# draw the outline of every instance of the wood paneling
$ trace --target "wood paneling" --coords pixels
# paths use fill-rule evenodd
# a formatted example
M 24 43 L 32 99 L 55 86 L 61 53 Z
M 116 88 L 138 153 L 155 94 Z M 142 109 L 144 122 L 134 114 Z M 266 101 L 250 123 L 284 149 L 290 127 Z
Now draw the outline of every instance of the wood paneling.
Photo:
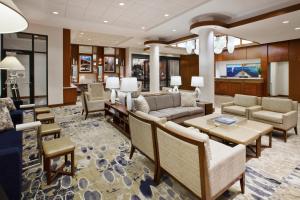
M 300 52 L 300 39 L 296 40 L 289 41 L 289 96 L 291 99 L 296 100 L 299 102 L 300 102 Z
M 237 48 L 239 49 L 235 49 L 235 51 L 231 54 L 227 52 L 229 51 L 224 51 L 223 53 L 218 55 L 217 58 L 218 60 L 217 61 L 235 60 L 239 60 L 246 59 L 247 51 L 246 53 L 246 48 Z
M 263 96 L 263 88 L 264 84 L 262 83 L 258 83 L 254 82 L 252 83 L 245 81 L 241 81 L 237 80 L 233 81 L 229 80 L 216 80 L 215 83 L 215 93 L 219 95 L 226 95 L 233 96 L 236 94 L 241 94 L 259 96 Z
M 195 89 L 191 87 L 191 77 L 194 76 L 198 76 L 199 74 L 199 59 L 198 55 L 181 55 L 180 60 L 180 74 L 182 81 L 182 86 L 179 88 L 189 90 Z
M 63 29 L 63 86 L 66 87 L 70 87 L 71 79 L 70 81 L 71 67 L 71 34 L 70 29 Z
M 76 104 L 77 98 L 77 88 L 74 88 L 70 87 L 68 88 L 64 88 L 63 93 L 64 101 L 64 105 L 72 105 Z
M 276 42 L 278 43 L 274 43 L 268 44 L 268 62 L 276 62 L 287 61 L 289 60 L 288 49 L 289 48 L 288 46 L 289 42 Z

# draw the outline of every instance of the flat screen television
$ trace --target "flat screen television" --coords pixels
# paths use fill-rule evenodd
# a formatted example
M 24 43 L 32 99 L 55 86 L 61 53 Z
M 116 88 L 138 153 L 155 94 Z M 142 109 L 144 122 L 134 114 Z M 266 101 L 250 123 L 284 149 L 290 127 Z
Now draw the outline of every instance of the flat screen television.
M 252 63 L 248 64 L 228 64 L 226 65 L 226 69 L 227 77 L 259 77 L 260 73 L 260 67 L 261 67 L 260 63 Z

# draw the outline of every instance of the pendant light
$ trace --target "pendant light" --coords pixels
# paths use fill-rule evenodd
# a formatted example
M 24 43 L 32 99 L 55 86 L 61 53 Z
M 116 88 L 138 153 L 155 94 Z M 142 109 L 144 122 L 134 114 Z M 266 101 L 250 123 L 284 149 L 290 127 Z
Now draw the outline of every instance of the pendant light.
M 21 12 L 18 8 L 13 2 L 12 0 L 0 0 L 0 33 L 10 33 L 19 32 L 24 30 L 28 27 L 28 23 L 24 16 L 23 16 Z

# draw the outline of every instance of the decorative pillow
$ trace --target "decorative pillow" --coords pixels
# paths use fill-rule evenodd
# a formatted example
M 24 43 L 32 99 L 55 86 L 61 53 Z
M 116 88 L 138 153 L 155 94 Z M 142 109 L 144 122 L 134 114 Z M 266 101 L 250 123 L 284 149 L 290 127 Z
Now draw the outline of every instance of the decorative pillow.
M 150 108 L 147 101 L 146 100 L 141 94 L 138 98 L 134 99 L 134 103 L 136 110 L 141 111 L 145 113 L 149 113 L 150 109 Z
M 14 128 L 14 126 L 9 112 L 6 106 L 0 106 L 0 132 L 11 128 Z
M 192 93 L 181 93 L 181 106 L 184 107 L 195 107 L 197 106 L 196 99 L 195 95 Z
M 2 105 L 6 106 L 9 111 L 16 110 L 16 108 L 13 101 L 10 97 L 5 97 L 7 98 L 0 98 L 0 105 Z

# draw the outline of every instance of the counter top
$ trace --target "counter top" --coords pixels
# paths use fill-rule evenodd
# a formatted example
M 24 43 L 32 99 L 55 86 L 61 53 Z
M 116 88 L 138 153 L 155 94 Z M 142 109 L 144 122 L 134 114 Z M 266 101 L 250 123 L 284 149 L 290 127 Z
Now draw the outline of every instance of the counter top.
M 230 77 L 221 77 L 219 78 L 215 78 L 215 81 L 221 81 L 236 82 L 243 82 L 258 83 L 263 83 L 264 81 L 264 79 L 262 78 L 246 78 Z

